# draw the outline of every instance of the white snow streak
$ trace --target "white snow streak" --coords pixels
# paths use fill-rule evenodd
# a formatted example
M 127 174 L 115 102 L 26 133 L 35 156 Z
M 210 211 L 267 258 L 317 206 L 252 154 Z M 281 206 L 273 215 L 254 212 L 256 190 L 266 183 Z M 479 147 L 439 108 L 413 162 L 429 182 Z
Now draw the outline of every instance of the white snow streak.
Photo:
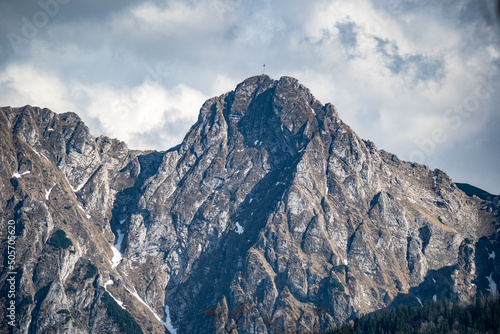
M 112 285 L 114 283 L 113 280 L 109 279 L 111 280 L 108 280 L 106 283 L 105 281 L 104 287 L 106 290 L 107 285 Z
M 416 297 L 416 298 L 421 306 L 423 306 L 421 299 L 417 296 Z
M 14 173 L 12 177 L 16 178 L 20 178 L 24 175 L 28 174 L 32 171 L 27 171 L 25 172 L 24 172 L 20 174 L 17 172 Z
M 41 154 L 50 164 L 50 160 L 42 153 Z
M 78 185 L 76 189 L 71 186 L 71 183 L 70 185 L 73 191 L 76 192 L 77 192 L 82 189 L 86 182 L 81 183 L 80 185 Z
M 90 215 L 86 213 L 86 212 L 81 205 L 78 205 L 78 206 L 85 214 L 88 220 L 89 219 L 92 217 Z
M 49 197 L 51 192 L 54 187 L 55 187 L 56 183 L 54 183 L 52 187 L 47 191 L 45 191 L 46 195 L 45 197 L 47 201 L 48 199 L 49 201 Z
M 236 228 L 235 232 L 241 235 L 244 231 L 244 229 L 237 221 L 236 224 Z
M 494 281 L 492 277 L 493 273 L 491 273 L 489 277 L 485 277 L 488 279 L 489 283 L 489 285 L 490 289 L 486 289 L 489 291 L 494 295 L 498 294 L 497 293 L 497 285 Z
M 437 296 L 435 295 L 433 295 L 433 301 L 437 301 Z
M 33 151 L 40 157 L 40 153 L 36 151 L 33 147 L 30 146 Z
M 176 329 L 174 329 L 172 324 L 171 321 L 169 308 L 166 304 L 165 309 L 166 319 L 164 323 L 162 322 L 167 329 L 170 333 L 171 334 L 177 334 Z
M 124 305 L 123 307 L 123 302 L 122 302 L 114 297 L 107 289 L 107 285 L 113 285 L 113 280 L 108 280 L 104 285 L 105 290 L 109 293 L 109 294 L 122 309 L 125 309 Z
M 122 233 L 118 228 L 117 230 L 118 236 L 116 241 L 114 245 L 112 246 L 111 247 L 113 253 L 113 257 L 111 261 L 112 267 L 112 268 L 116 268 L 121 261 L 122 261 L 123 257 L 122 253 L 120 251 L 122 242 L 123 242 L 124 233 Z
M 489 253 L 489 258 L 487 259 L 491 259 L 495 260 L 496 255 L 494 250 L 493 252 L 492 250 L 492 253 Z
M 134 287 L 134 292 L 131 291 L 127 288 L 126 288 L 129 292 L 137 298 L 142 304 L 146 306 L 157 319 L 159 321 L 163 324 L 170 333 L 171 334 L 176 334 L 176 330 L 172 327 L 168 306 L 165 307 L 165 312 L 169 312 L 167 314 L 167 320 L 163 321 L 144 301 L 138 294 L 135 288 Z
M 85 186 L 86 181 L 77 186 L 76 190 L 74 187 L 73 189 L 73 187 L 67 178 L 66 176 L 66 180 L 68 183 L 73 192 L 77 192 L 83 188 L 84 184 Z

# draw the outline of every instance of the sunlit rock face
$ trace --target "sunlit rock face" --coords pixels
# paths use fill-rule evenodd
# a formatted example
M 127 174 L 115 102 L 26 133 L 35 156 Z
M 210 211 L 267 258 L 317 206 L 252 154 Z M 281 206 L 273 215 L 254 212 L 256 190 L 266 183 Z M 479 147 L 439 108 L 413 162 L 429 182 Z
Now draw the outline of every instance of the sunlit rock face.
M 444 172 L 401 160 L 371 143 L 360 139 L 341 119 L 333 104 L 322 105 L 298 80 L 286 76 L 276 81 L 264 75 L 247 79 L 230 92 L 204 102 L 197 120 L 180 145 L 163 152 L 129 150 L 124 143 L 105 137 L 95 138 L 75 113 L 55 114 L 49 110 L 31 107 L 0 109 L 0 196 L 2 217 L 16 221 L 18 328 L 34 334 L 57 330 L 69 333 L 121 332 L 120 321 L 108 311 L 114 306 L 126 313 L 144 333 L 222 333 L 232 325 L 241 333 L 274 333 L 280 331 L 324 329 L 356 315 L 400 304 L 418 304 L 435 299 L 458 299 L 465 303 L 494 289 L 500 281 L 499 216 L 498 196 L 487 199 L 466 196 Z M 72 245 L 57 244 L 54 236 L 62 229 Z

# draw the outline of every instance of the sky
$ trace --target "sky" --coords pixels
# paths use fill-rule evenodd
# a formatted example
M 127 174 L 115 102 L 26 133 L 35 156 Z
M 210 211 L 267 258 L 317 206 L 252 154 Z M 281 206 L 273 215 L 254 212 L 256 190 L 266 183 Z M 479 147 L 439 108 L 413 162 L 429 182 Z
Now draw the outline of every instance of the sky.
M 155 0 L 147 1 L 115 0 L 0 0 L 0 106 L 33 106 L 46 107 L 58 113 L 69 111 L 78 113 L 94 135 L 105 135 L 125 141 L 130 148 L 165 150 L 179 144 L 194 122 L 205 99 L 233 90 L 238 83 L 251 76 L 262 74 L 265 63 L 265 73 L 277 80 L 284 75 L 298 78 L 323 104 L 331 103 L 337 106 L 341 117 L 361 138 L 373 141 L 377 147 L 395 154 L 402 160 L 413 161 L 443 170 L 456 182 L 467 182 L 495 194 L 500 194 L 500 31 L 497 5 L 494 0 L 304 0 Z

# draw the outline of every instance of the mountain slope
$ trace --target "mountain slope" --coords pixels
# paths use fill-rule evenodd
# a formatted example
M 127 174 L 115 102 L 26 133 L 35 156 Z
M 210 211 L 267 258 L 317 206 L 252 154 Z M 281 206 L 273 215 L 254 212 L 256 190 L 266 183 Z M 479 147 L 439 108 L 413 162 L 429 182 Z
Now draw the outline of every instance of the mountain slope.
M 4 217 L 10 216 L 25 228 L 19 238 L 19 263 L 24 263 L 19 288 L 35 298 L 34 303 L 20 307 L 27 317 L 18 323 L 36 333 L 51 327 L 85 333 L 100 324 L 119 330 L 98 298 L 107 289 L 137 321 L 144 331 L 161 332 L 167 328 L 178 333 L 221 333 L 233 322 L 241 333 L 273 333 L 279 328 L 309 330 L 329 327 L 356 314 L 370 312 L 393 305 L 422 302 L 426 300 L 456 298 L 466 303 L 500 282 L 498 260 L 498 197 L 491 201 L 465 195 L 444 172 L 400 160 L 396 156 L 377 149 L 373 143 L 361 140 L 340 118 L 335 106 L 321 103 L 297 80 L 286 76 L 277 81 L 263 75 L 246 79 L 233 91 L 209 100 L 201 108 L 199 118 L 180 145 L 165 152 L 130 151 L 123 143 L 103 137 L 93 138 L 75 114 L 56 115 L 43 108 L 2 108 L 2 137 L 9 139 L 0 147 L 3 164 L 1 193 L 5 206 Z M 50 250 L 46 240 L 56 229 L 63 229 L 75 245 L 65 250 Z M 53 305 L 69 311 L 72 317 L 82 308 L 85 324 L 62 324 Z M 99 272 L 86 283 L 71 281 L 80 267 L 91 261 Z M 44 268 L 45 258 L 58 255 L 59 268 Z M 237 324 L 233 312 L 245 309 Z M 34 213 L 36 205 L 44 207 L 39 218 Z M 201 311 L 215 311 L 215 321 Z M 29 234 L 36 245 L 23 244 Z M 45 295 L 44 302 L 37 301 L 36 295 Z M 163 318 L 164 327 L 155 317 Z
M 15 221 L 15 260 L 12 267 L 2 273 L 2 288 L 4 292 L 10 287 L 6 279 L 11 277 L 8 272 L 17 272 L 15 282 L 16 322 L 20 333 L 38 333 L 58 329 L 68 333 L 88 332 L 88 330 L 113 332 L 116 326 L 106 315 L 107 307 L 100 302 L 113 267 L 109 261 L 113 255 L 110 245 L 114 237 L 110 227 L 109 220 L 116 192 L 134 181 L 135 176 L 125 167 L 137 158 L 137 153 L 129 151 L 124 143 L 104 137 L 93 138 L 77 115 L 70 113 L 57 115 L 46 109 L 27 107 L 21 108 L 2 108 L 0 115 L 0 131 L 1 135 L 0 152 L 2 163 L 0 168 L 1 182 L 0 189 L 3 226 L 10 220 Z M 161 326 L 140 303 L 132 301 L 130 309 L 134 310 L 136 318 L 161 330 Z M 2 238 L 2 253 L 5 265 L 7 261 L 7 240 Z M 2 312 L 2 328 L 8 329 L 6 314 Z M 3 299 L 7 303 L 14 299 L 5 295 Z

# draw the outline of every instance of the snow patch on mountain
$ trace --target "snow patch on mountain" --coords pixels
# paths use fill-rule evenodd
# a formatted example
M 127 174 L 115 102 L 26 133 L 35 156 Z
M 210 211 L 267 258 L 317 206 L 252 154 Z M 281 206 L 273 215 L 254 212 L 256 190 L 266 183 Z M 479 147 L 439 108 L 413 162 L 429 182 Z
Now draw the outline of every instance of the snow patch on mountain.
M 492 273 L 488 276 L 486 277 L 489 282 L 489 289 L 486 289 L 494 295 L 498 294 L 497 293 L 497 285 L 494 281 L 492 275 L 494 274 Z
M 164 321 L 151 309 L 149 305 L 145 303 L 145 302 L 138 294 L 135 288 L 134 287 L 134 291 L 129 290 L 131 289 L 126 288 L 128 292 L 130 292 L 133 296 L 137 298 L 137 300 L 147 307 L 155 317 L 157 320 L 161 322 L 170 333 L 171 334 L 176 334 L 176 330 L 172 327 L 168 306 L 165 307 L 165 311 L 167 315 L 167 317 L 166 321 Z
M 109 285 L 113 285 L 114 284 L 113 280 L 109 280 L 104 284 L 104 288 L 115 301 L 122 309 L 125 309 L 124 305 L 123 307 L 123 302 L 114 297 L 107 289 L 108 284 Z
M 46 189 L 45 194 L 46 201 L 47 200 L 49 200 L 49 197 L 51 192 L 54 187 L 55 187 L 56 183 L 54 183 L 52 187 L 47 191 Z
M 28 171 L 21 173 L 21 174 L 17 172 L 16 172 L 11 176 L 14 178 L 20 178 L 24 175 L 28 174 L 32 171 Z
M 122 241 L 123 243 L 124 234 L 118 228 L 117 231 L 118 236 L 115 243 L 111 248 L 113 253 L 113 257 L 111 261 L 112 267 L 116 268 L 123 258 L 123 254 L 120 252 Z
M 237 221 L 236 224 L 236 228 L 235 232 L 241 235 L 244 231 L 244 229 Z

